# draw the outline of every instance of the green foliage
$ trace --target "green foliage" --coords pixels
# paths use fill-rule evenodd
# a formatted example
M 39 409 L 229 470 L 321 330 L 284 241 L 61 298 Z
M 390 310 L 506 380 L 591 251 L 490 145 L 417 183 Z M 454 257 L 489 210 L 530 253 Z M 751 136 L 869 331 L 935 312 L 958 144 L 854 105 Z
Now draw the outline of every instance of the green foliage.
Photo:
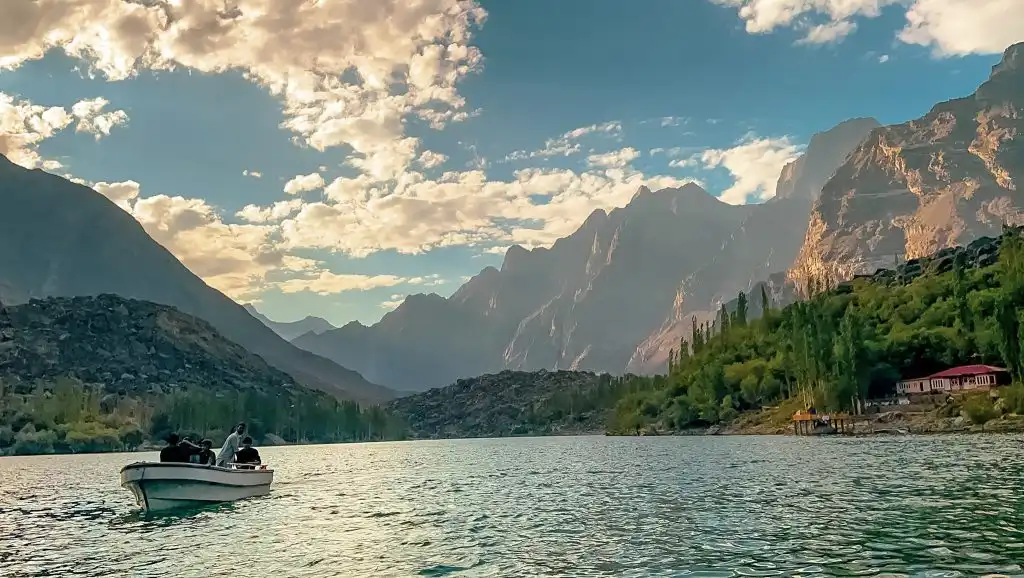
M 76 453 L 133 450 L 147 442 L 159 444 L 173 431 L 197 439 L 210 438 L 217 444 L 236 422 L 247 421 L 251 435 L 258 441 L 271 434 L 290 442 L 320 442 L 395 439 L 404 435 L 404 424 L 377 407 L 363 408 L 352 402 L 341 402 L 320 392 L 298 389 L 283 389 L 278 395 L 248 390 L 213 392 L 195 389 L 143 397 L 107 392 L 100 386 L 89 385 L 70 378 L 60 378 L 51 383 L 36 383 L 32 388 L 14 388 L 0 383 L 0 454 Z
M 948 273 L 928 272 L 908 282 L 897 277 L 885 283 L 860 278 L 837 290 L 829 290 L 830 280 L 810 280 L 805 288 L 806 299 L 781 309 L 771 310 L 767 294 L 762 290 L 761 303 L 769 313 L 754 321 L 747 321 L 747 298 L 742 293 L 731 316 L 722 308 L 711 333 L 693 319 L 688 356 L 675 355 L 663 386 L 649 388 L 641 394 L 622 399 L 616 407 L 610 431 L 703 427 L 732 419 L 738 411 L 756 409 L 795 397 L 803 407 L 813 406 L 826 411 L 854 411 L 868 398 L 892 396 L 897 379 L 925 375 L 956 365 L 979 363 L 1008 366 L 1018 379 L 1024 378 L 1024 319 L 1017 313 L 1024 308 L 1024 240 L 1019 229 L 1005 229 L 996 265 L 969 270 L 959 256 Z M 1024 412 L 1024 389 L 1009 394 L 1007 411 Z M 988 406 L 973 407 L 977 420 L 987 416 Z M 661 408 L 651 416 L 650 407 Z
M 976 425 L 984 425 L 989 421 L 998 417 L 999 413 L 996 409 L 991 399 L 985 394 L 980 396 L 973 396 L 966 400 L 963 407 L 963 410 L 969 420 Z

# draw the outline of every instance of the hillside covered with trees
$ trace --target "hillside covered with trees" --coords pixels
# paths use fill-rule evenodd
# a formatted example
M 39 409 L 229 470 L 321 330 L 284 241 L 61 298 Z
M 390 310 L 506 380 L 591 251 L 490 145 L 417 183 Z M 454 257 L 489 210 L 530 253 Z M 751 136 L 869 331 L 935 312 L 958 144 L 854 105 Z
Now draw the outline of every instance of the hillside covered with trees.
M 415 437 L 539 435 L 601 431 L 617 434 L 684 431 L 732 423 L 741 413 L 781 404 L 835 411 L 853 411 L 867 400 L 893 396 L 895 383 L 903 377 L 924 376 L 958 364 L 983 363 L 1008 367 L 1018 382 L 1024 372 L 1022 318 L 1018 311 L 1024 304 L 1024 231 L 1008 227 L 1000 238 L 981 238 L 969 244 L 838 284 L 825 280 L 813 281 L 801 289 L 802 298 L 784 307 L 775 306 L 760 285 L 751 300 L 745 293 L 722 307 L 715 323 L 691 326 L 690 334 L 672 354 L 668 375 L 615 377 L 584 372 L 508 372 L 471 379 L 392 402 L 387 408 L 409 424 L 408 434 Z M 1024 414 L 1024 389 L 1012 387 L 1004 411 Z
M 109 295 L 93 297 L 52 298 L 0 309 L 0 454 L 23 454 L 106 451 L 135 448 L 147 442 L 159 443 L 172 431 L 198 438 L 209 437 L 218 445 L 233 424 L 245 420 L 256 440 L 329 441 L 393 438 L 403 430 L 378 407 L 366 408 L 304 387 L 235 343 L 223 338 L 209 323 L 167 306 Z
M 795 398 L 805 405 L 832 411 L 852 411 L 867 399 L 893 395 L 895 382 L 901 378 L 923 376 L 958 364 L 981 363 L 1006 366 L 1018 381 L 1024 371 L 1020 309 L 1024 304 L 1024 235 L 1019 228 L 1006 228 L 1000 239 L 980 239 L 969 246 L 946 250 L 930 258 L 911 261 L 894 271 L 885 270 L 832 287 L 828 281 L 811 281 L 804 289 L 804 299 L 778 310 L 761 293 L 763 316 L 755 322 L 747 319 L 748 299 L 741 294 L 732 311 L 723 308 L 713 326 L 693 327 L 690 343 L 682 343 L 663 382 L 624 396 L 616 405 L 607 425 L 612 432 L 631 433 L 647 428 L 670 431 L 729 422 L 741 412 Z

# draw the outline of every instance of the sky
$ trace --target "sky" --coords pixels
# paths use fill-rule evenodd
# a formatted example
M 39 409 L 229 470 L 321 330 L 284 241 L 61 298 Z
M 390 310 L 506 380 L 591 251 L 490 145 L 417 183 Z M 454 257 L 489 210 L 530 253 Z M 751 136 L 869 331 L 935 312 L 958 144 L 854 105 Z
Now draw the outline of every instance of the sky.
M 871 116 L 888 125 L 916 118 L 941 101 L 969 94 L 983 81 L 1006 47 L 1024 39 L 1024 0 L 229 0 L 5 0 L 0 28 L 0 152 L 20 164 L 65 176 L 108 196 L 208 284 L 282 322 L 317 314 L 338 325 L 354 320 L 372 324 L 409 294 L 431 292 L 447 295 L 486 265 L 499 265 L 508 246 L 544 247 L 575 230 L 593 210 L 625 206 L 641 184 L 655 190 L 696 181 L 728 204 L 757 203 L 772 198 L 781 167 L 799 155 L 812 135 L 850 118 Z

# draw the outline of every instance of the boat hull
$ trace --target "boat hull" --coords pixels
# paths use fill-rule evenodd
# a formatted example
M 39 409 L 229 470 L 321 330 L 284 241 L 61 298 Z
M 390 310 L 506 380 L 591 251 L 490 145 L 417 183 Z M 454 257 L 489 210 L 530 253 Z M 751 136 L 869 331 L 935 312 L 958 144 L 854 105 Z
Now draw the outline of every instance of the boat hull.
M 246 470 L 193 464 L 141 462 L 125 466 L 121 471 L 121 485 L 131 492 L 139 507 L 147 511 L 157 511 L 236 501 L 269 493 L 273 477 L 273 469 Z

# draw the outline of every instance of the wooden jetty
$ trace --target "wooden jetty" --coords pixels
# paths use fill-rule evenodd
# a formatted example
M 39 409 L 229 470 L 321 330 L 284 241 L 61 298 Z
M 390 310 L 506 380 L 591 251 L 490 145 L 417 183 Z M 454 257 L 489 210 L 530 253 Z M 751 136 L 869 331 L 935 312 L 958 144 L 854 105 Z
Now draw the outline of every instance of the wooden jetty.
M 792 419 L 795 435 L 819 435 L 842 434 L 855 434 L 855 417 L 843 413 L 819 414 L 811 410 L 800 410 L 794 414 Z

